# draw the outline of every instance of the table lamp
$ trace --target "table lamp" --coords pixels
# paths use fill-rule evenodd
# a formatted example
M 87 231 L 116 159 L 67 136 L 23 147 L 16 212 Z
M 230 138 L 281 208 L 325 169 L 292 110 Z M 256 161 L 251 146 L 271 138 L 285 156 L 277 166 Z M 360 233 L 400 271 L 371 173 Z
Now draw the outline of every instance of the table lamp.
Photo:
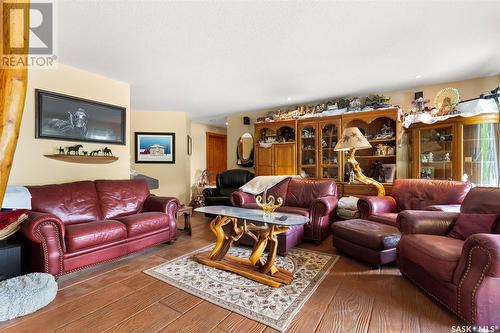
M 348 152 L 347 157 L 347 162 L 351 165 L 355 175 L 355 180 L 356 180 L 364 184 L 368 184 L 373 185 L 377 188 L 378 196 L 385 196 L 385 189 L 382 184 L 372 178 L 365 176 L 362 172 L 359 162 L 357 162 L 355 158 L 355 154 L 356 150 L 361 149 L 367 149 L 373 147 L 357 127 L 350 127 L 343 130 L 342 136 L 336 145 L 334 149 L 336 151 L 341 151 Z

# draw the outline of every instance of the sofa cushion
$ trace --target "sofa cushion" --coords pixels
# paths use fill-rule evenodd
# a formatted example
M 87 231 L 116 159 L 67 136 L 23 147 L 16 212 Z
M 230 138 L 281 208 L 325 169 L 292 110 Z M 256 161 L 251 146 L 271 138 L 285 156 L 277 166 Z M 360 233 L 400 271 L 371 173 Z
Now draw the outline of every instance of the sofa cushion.
M 381 223 L 396 227 L 397 227 L 397 218 L 398 214 L 396 213 L 380 213 L 378 214 L 374 214 L 370 215 L 369 219 L 372 221 Z
M 440 280 L 447 282 L 451 282 L 461 254 L 464 241 L 449 237 L 433 235 L 419 234 L 411 234 L 403 236 L 398 246 L 398 257 L 401 256 L 414 263 L 432 276 Z
M 481 233 L 492 233 L 498 216 L 497 214 L 475 214 L 461 213 L 457 218 L 451 230 L 448 234 L 448 236 L 454 238 L 464 240 L 470 236 L 474 234 Z
M 401 235 L 398 229 L 394 227 L 361 219 L 353 219 L 344 221 L 334 222 L 331 226 L 333 237 L 339 237 L 354 244 L 377 251 L 381 251 L 389 249 L 394 249 L 400 240 Z
M 68 252 L 74 252 L 81 249 L 89 248 L 120 240 L 126 239 L 127 233 L 125 225 L 117 221 L 111 220 L 107 220 L 105 221 L 97 221 L 68 225 L 65 229 L 65 241 Z
M 71 183 L 34 186 L 27 186 L 32 196 L 32 211 L 54 214 L 58 217 L 66 224 L 72 224 L 100 220 L 102 219 L 95 186 L 93 182 L 89 181 L 80 181 Z
M 308 208 L 313 200 L 323 197 L 332 195 L 336 195 L 336 183 L 332 180 L 310 180 L 298 178 L 292 178 L 289 183 L 285 200 L 285 205 L 288 206 Z
M 146 212 L 144 213 L 136 214 L 118 218 L 116 219 L 121 222 L 126 226 L 127 232 L 128 237 L 136 236 L 152 232 L 163 229 L 169 228 L 170 225 L 168 219 L 168 215 L 164 213 L 156 212 Z
M 493 213 L 500 214 L 500 205 L 497 203 L 500 202 L 500 192 L 498 187 L 476 187 L 471 189 L 465 198 L 461 206 L 461 212 L 466 213 Z
M 99 202 L 104 219 L 111 219 L 118 217 L 135 214 L 142 210 L 145 199 L 150 195 L 148 186 L 146 180 L 142 179 L 136 179 L 132 180 L 96 180 L 95 185 Z
M 422 210 L 427 207 L 433 205 L 446 205 L 461 204 L 467 194 L 472 186 L 470 183 L 456 181 L 438 180 L 414 179 L 396 179 L 393 184 L 391 195 L 395 198 L 398 207 L 398 211 L 407 210 Z

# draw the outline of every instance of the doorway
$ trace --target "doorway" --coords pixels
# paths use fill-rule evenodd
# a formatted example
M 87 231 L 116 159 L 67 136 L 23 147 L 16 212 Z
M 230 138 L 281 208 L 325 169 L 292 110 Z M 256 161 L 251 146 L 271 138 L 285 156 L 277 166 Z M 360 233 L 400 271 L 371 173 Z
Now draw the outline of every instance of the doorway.
M 208 172 L 209 178 L 209 183 L 213 186 L 216 182 L 216 176 L 227 169 L 227 135 L 215 133 L 207 132 L 206 135 L 206 167 Z

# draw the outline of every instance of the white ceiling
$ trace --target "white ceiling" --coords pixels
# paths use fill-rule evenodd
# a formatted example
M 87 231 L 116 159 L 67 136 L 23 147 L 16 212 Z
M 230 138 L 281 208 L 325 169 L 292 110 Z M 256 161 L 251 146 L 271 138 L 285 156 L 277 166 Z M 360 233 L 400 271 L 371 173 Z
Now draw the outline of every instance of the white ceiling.
M 255 110 L 339 96 L 404 89 L 433 83 L 500 74 L 500 1 L 461 1 L 320 1 L 241 1 L 69 1 L 59 2 L 59 58 L 61 62 L 131 83 L 131 108 L 153 110 L 186 111 L 192 119 L 199 121 L 218 119 L 230 113 Z

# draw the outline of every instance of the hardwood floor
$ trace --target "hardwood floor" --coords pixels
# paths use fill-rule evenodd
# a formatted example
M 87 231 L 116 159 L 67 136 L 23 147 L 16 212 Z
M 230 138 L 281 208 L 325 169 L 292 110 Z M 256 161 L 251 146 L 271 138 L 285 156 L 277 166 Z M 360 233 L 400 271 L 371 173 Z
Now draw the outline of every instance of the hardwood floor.
M 207 218 L 196 214 L 192 217 L 193 233 L 191 237 L 180 231 L 179 239 L 171 245 L 162 244 L 139 254 L 89 270 L 62 277 L 58 282 L 60 288 L 57 298 L 48 306 L 33 314 L 0 324 L 0 331 L 11 332 L 218 332 L 277 332 L 276 330 L 203 300 L 142 273 L 143 270 L 213 242 L 213 236 L 208 227 Z M 460 324 L 457 318 L 429 298 L 401 276 L 395 266 L 375 269 L 343 255 L 322 283 L 294 319 L 287 332 L 435 332 L 451 332 L 451 326 Z M 329 238 L 320 245 L 305 243 L 302 247 L 330 253 L 335 253 Z

